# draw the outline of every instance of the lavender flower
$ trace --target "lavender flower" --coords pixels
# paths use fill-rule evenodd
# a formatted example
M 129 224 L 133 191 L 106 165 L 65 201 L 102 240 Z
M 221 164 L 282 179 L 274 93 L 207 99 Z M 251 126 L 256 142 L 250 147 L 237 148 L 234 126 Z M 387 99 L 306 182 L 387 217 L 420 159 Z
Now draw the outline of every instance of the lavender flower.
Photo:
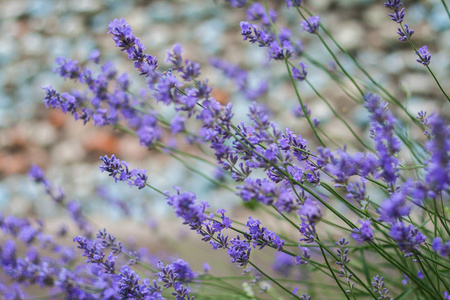
M 450 129 L 442 118 L 436 115 L 434 115 L 429 117 L 429 122 L 432 138 L 427 144 L 428 149 L 431 151 L 431 157 L 427 164 L 427 172 L 425 180 L 428 184 L 432 196 L 437 194 L 439 192 L 448 189 L 450 182 Z
M 299 65 L 301 69 L 301 71 L 300 72 L 298 68 L 292 67 L 292 73 L 293 77 L 299 81 L 303 81 L 306 79 L 307 73 L 307 66 L 301 62 L 299 62 Z
M 260 227 L 261 222 L 259 220 L 255 220 L 250 216 L 246 224 L 249 230 L 245 232 L 249 234 L 253 243 L 253 247 L 259 246 L 260 250 L 267 245 L 276 248 L 279 252 L 283 248 L 284 242 L 275 232 L 269 230 L 265 227 Z
M 406 216 L 410 213 L 411 207 L 406 202 L 406 194 L 403 192 L 392 193 L 389 199 L 384 200 L 380 206 L 380 221 L 395 223 L 394 222 L 402 217 Z
M 270 26 L 270 20 L 274 23 L 276 22 L 277 15 L 276 11 L 272 10 L 269 10 L 269 16 L 266 15 L 265 9 L 263 5 L 259 3 L 253 3 L 247 10 L 247 20 L 252 21 L 257 21 L 261 20 L 261 23 L 265 26 Z
M 240 22 L 241 32 L 242 37 L 243 35 L 243 41 L 248 40 L 253 44 L 257 42 L 258 42 L 259 46 L 262 47 L 266 47 L 270 45 L 274 40 L 274 38 L 263 30 L 258 29 L 258 26 L 245 21 Z
M 166 62 L 170 62 L 175 69 L 181 70 L 183 67 L 183 61 L 181 53 L 183 52 L 182 46 L 179 44 L 175 44 L 172 49 L 172 52 L 168 51 L 167 52 L 167 57 Z
M 230 241 L 230 245 L 227 251 L 228 255 L 231 257 L 231 261 L 232 263 L 236 262 L 237 263 L 241 266 L 245 266 L 248 262 L 250 256 L 251 248 L 248 242 L 240 239 L 239 234 L 236 238 L 232 238 Z
M 441 238 L 438 237 L 434 239 L 432 245 L 433 250 L 439 253 L 439 255 L 440 255 L 445 258 L 450 256 L 450 240 L 444 243 L 443 243 Z
M 375 94 L 366 94 L 364 98 L 366 102 L 365 106 L 371 114 L 371 132 L 376 144 L 376 148 L 379 158 L 378 163 L 382 170 L 381 175 L 386 182 L 394 184 L 398 176 L 398 159 L 395 157 L 400 150 L 401 143 L 394 135 L 394 125 L 396 121 L 394 117 L 387 108 L 387 104 L 381 100 L 379 96 Z
M 393 224 L 390 230 L 390 234 L 392 238 L 396 241 L 399 247 L 405 254 L 405 256 L 411 256 L 413 251 L 415 250 L 417 251 L 419 246 L 426 241 L 426 237 L 414 226 L 410 224 L 407 227 L 404 223 L 399 221 Z
M 174 119 L 173 118 L 170 124 L 170 127 L 172 134 L 177 134 L 175 133 L 181 132 L 185 130 L 185 118 L 179 115 L 176 115 Z
M 58 67 L 53 70 L 54 72 L 59 74 L 62 78 L 78 79 L 81 74 L 81 69 L 79 66 L 77 61 L 69 60 L 64 59 L 66 58 L 60 57 L 56 59 L 56 63 L 58 64 Z
M 297 256 L 295 257 L 295 261 L 296 265 L 301 265 L 306 264 L 304 265 L 308 264 L 308 260 L 310 260 L 310 251 L 309 249 L 305 247 L 299 246 L 299 249 L 301 252 L 302 253 L 301 256 Z
M 178 275 L 177 279 L 182 282 L 187 282 L 192 281 L 195 277 L 196 276 L 192 270 L 187 262 L 181 259 L 179 259 L 172 263 L 172 265 L 174 272 Z
M 276 252 L 275 255 L 274 261 L 272 265 L 272 268 L 283 276 L 288 277 L 291 272 L 294 265 L 294 261 L 291 255 L 287 254 L 283 252 Z
M 288 8 L 294 6 L 296 7 L 301 6 L 302 2 L 302 0 L 286 0 L 286 3 Z
M 376 277 L 373 277 L 374 282 L 372 282 L 372 287 L 373 285 L 374 289 L 373 291 L 379 293 L 380 297 L 377 299 L 392 300 L 393 300 L 393 298 L 389 298 L 388 295 L 389 291 L 385 286 L 385 284 L 383 278 L 378 275 L 374 276 Z
M 431 55 L 428 50 L 427 46 L 424 46 L 420 48 L 416 53 L 419 57 L 416 61 L 426 66 L 430 65 Z
M 318 16 L 312 16 L 306 21 L 307 20 L 302 21 L 300 25 L 302 26 L 304 32 L 305 31 L 306 31 L 312 34 L 315 34 L 317 31 L 319 27 L 319 23 L 320 19 Z
M 105 171 L 109 173 L 109 175 L 115 179 L 115 182 L 120 181 L 124 181 L 128 182 L 130 186 L 136 185 L 140 190 L 145 187 L 146 183 L 148 177 L 145 174 L 147 170 L 143 170 L 135 169 L 129 170 L 129 165 L 127 162 L 117 159 L 113 154 L 110 159 L 106 154 L 104 157 L 100 157 L 104 164 L 100 166 L 100 170 L 103 172 Z
M 229 2 L 232 7 L 244 7 L 246 5 L 247 1 L 245 0 L 226 0 L 224 1 Z
M 307 198 L 301 206 L 297 212 L 297 214 L 301 216 L 305 216 L 310 224 L 314 224 L 318 222 L 322 216 L 321 210 L 320 207 L 317 202 L 308 198 Z
M 363 242 L 369 242 L 373 240 L 373 232 L 371 228 L 371 221 L 369 220 L 359 220 L 359 223 L 362 225 L 360 229 L 354 228 L 351 237 L 357 241 L 358 245 L 360 245 L 362 241 Z
M 410 29 L 406 23 L 404 26 L 404 31 L 400 28 L 399 27 L 397 33 L 398 33 L 400 37 L 399 38 L 400 41 L 405 41 L 413 35 L 414 31 L 415 30 Z
M 403 5 L 401 2 L 401 0 L 388 0 L 384 5 L 385 7 L 394 9 L 398 8 Z
M 181 193 L 177 187 L 177 194 L 173 195 L 168 195 L 167 199 L 167 203 L 174 208 L 175 213 L 177 217 L 184 219 L 184 224 L 189 224 L 191 227 L 191 229 L 197 229 L 202 226 L 202 222 L 206 219 L 204 212 L 206 205 L 206 203 L 199 203 L 196 199 L 195 194 L 187 192 Z
M 404 18 L 405 14 L 404 12 L 405 8 L 402 8 L 399 12 L 396 8 L 393 14 L 389 13 L 388 15 L 392 18 L 390 19 L 398 23 L 402 23 Z

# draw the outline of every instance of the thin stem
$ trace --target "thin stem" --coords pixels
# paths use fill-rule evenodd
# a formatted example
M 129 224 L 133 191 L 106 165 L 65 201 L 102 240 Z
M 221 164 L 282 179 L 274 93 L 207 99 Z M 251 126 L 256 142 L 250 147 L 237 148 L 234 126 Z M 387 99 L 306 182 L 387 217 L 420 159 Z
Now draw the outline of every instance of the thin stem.
M 297 98 L 302 109 L 305 117 L 307 120 L 316 137 L 320 143 L 323 147 L 327 147 L 323 141 L 317 133 L 317 132 L 314 125 L 313 125 L 304 105 L 301 97 L 299 92 L 292 74 L 292 72 L 289 66 L 288 60 L 285 60 L 285 64 L 291 81 L 292 85 L 294 88 Z
M 449 7 L 448 9 L 446 2 L 445 4 L 445 0 L 441 0 L 442 3 L 444 7 L 449 18 L 450 20 L 450 16 Z

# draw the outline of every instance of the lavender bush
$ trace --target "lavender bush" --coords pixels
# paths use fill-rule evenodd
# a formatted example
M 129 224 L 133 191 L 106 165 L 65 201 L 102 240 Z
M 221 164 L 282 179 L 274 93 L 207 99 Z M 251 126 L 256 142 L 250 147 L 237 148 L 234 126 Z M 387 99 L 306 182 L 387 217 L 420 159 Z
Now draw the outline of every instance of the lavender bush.
M 218 187 L 240 197 L 249 216 L 235 215 L 198 197 L 189 187 L 176 187 L 166 192 L 154 185 L 151 174 L 113 155 L 100 157 L 100 171 L 120 185 L 152 190 L 171 207 L 180 224 L 192 230 L 211 252 L 220 251 L 227 254 L 237 270 L 234 276 L 224 277 L 214 270 L 215 261 L 206 261 L 203 270 L 193 271 L 186 260 L 156 258 L 115 237 L 114 232 L 96 226 L 84 213 L 80 202 L 68 200 L 62 188 L 53 184 L 36 165 L 30 171 L 31 178 L 43 187 L 54 203 L 69 213 L 79 231 L 72 244 L 63 243 L 59 237 L 67 235 L 65 227 L 52 236 L 39 221 L 0 214 L 3 237 L 0 241 L 1 290 L 6 299 L 25 299 L 39 289 L 39 299 L 308 299 L 450 299 L 450 235 L 448 209 L 450 182 L 450 132 L 446 118 L 450 99 L 433 70 L 433 64 L 439 64 L 427 47 L 414 39 L 414 29 L 407 26 L 407 7 L 399 0 L 390 0 L 383 4 L 389 17 L 398 24 L 398 44 L 407 43 L 420 65 L 430 74 L 442 96 L 443 110 L 439 112 L 414 111 L 405 106 L 404 97 L 394 96 L 364 68 L 364 62 L 359 62 L 341 46 L 303 0 L 285 0 L 290 12 L 297 19 L 296 28 L 281 27 L 275 11 L 264 1 L 228 0 L 228 5 L 247 11 L 247 20 L 240 23 L 242 40 L 267 50 L 268 61 L 285 67 L 284 81 L 291 86 L 298 103 L 293 113 L 308 126 L 297 132 L 276 124 L 267 94 L 271 83 L 250 84 L 247 71 L 220 58 L 211 58 L 210 64 L 235 82 L 237 90 L 248 100 L 246 118 L 237 117 L 231 103 L 221 103 L 213 97 L 213 83 L 202 77 L 201 64 L 183 56 L 183 47 L 177 43 L 168 52 L 164 63 L 146 52 L 146 48 L 124 18 L 109 22 L 107 33 L 136 69 L 134 74 L 120 73 L 111 61 L 103 62 L 100 51 L 94 51 L 84 64 L 67 58 L 57 58 L 55 73 L 66 79 L 76 81 L 80 89 L 65 92 L 57 91 L 50 86 L 44 87 L 46 107 L 60 110 L 85 124 L 108 126 L 134 136 L 140 145 L 180 161 L 186 167 Z M 320 93 L 307 75 L 311 65 L 322 71 L 358 106 L 364 108 L 370 121 L 365 128 L 346 119 L 332 100 Z M 302 95 L 305 87 L 309 87 L 349 134 L 349 139 L 344 145 L 327 133 L 306 104 Z M 295 37 L 300 30 L 318 40 L 334 60 L 332 68 L 308 55 L 312 50 Z M 149 96 L 137 93 L 130 85 L 138 75 L 145 79 Z M 202 169 L 192 167 L 193 160 L 221 171 L 214 176 Z M 343 56 L 360 72 L 351 72 L 342 61 Z M 450 17 L 446 3 L 442 0 L 442 7 Z M 171 138 L 177 139 L 178 146 L 171 144 Z M 174 112 L 167 117 L 168 107 Z

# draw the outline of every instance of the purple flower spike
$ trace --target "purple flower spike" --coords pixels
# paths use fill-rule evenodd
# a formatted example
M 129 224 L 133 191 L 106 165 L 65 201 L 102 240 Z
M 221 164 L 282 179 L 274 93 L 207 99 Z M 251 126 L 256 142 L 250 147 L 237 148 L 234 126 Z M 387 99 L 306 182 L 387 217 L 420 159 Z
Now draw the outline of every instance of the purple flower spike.
M 288 8 L 290 7 L 297 6 L 295 7 L 301 6 L 302 2 L 302 0 L 286 0 L 286 3 Z
M 298 69 L 294 67 L 292 69 L 292 74 L 294 78 L 300 81 L 304 81 L 306 79 L 307 73 L 307 66 L 301 62 L 299 62 L 299 67 L 300 65 L 301 70 Z
M 404 8 L 403 8 L 399 11 L 396 9 L 392 15 L 391 13 L 387 14 L 392 18 L 390 19 L 396 22 L 399 23 L 403 22 L 403 19 L 405 15 L 404 10 Z
M 229 2 L 232 7 L 244 7 L 246 4 L 246 0 L 226 0 L 226 2 Z
M 389 0 L 383 5 L 387 8 L 391 8 L 394 9 L 398 8 L 403 5 L 401 2 L 401 0 Z
M 371 221 L 369 220 L 365 220 L 363 221 L 359 220 L 359 223 L 362 225 L 360 229 L 353 229 L 353 234 L 352 232 L 351 237 L 357 241 L 358 245 L 360 245 L 362 241 L 363 242 L 369 242 L 373 240 L 373 232 L 371 228 Z
M 400 35 L 399 40 L 402 41 L 407 41 L 407 38 L 412 36 L 414 32 L 414 30 L 410 29 L 406 23 L 404 27 L 405 32 L 402 31 L 399 27 L 397 33 Z
M 319 23 L 320 19 L 318 16 L 312 16 L 306 21 L 307 20 L 302 21 L 300 25 L 303 27 L 303 31 L 306 31 L 312 34 L 315 34 L 317 31 L 319 27 Z
M 251 248 L 248 242 L 244 240 L 241 240 L 239 236 L 236 237 L 238 238 L 232 238 L 230 241 L 231 246 L 229 246 L 228 250 L 228 254 L 231 258 L 232 263 L 236 262 L 241 266 L 245 266 L 248 262 L 251 250 Z
M 444 119 L 436 115 L 429 116 L 429 124 L 432 138 L 428 141 L 427 146 L 428 149 L 431 153 L 431 157 L 427 164 L 427 172 L 425 180 L 428 184 L 433 195 L 437 195 L 439 191 L 444 191 L 449 188 L 450 184 L 450 129 Z
M 129 170 L 129 164 L 126 162 L 116 158 L 114 154 L 110 158 L 106 155 L 99 158 L 103 161 L 103 165 L 100 166 L 100 170 L 103 172 L 105 171 L 109 173 L 109 175 L 115 179 L 115 182 L 120 181 L 124 181 L 128 182 L 130 186 L 136 186 L 140 189 L 144 188 L 146 184 L 148 178 L 145 174 L 146 170 L 133 169 Z
M 434 239 L 432 245 L 433 250 L 437 252 L 443 257 L 449 257 L 450 255 L 450 240 L 445 243 L 443 243 L 441 238 L 438 237 Z
M 415 227 L 411 224 L 407 226 L 402 222 L 397 222 L 392 225 L 390 231 L 390 235 L 396 242 L 400 249 L 405 253 L 405 257 L 412 255 L 412 250 L 418 250 L 419 245 L 420 245 L 426 241 L 426 237 Z
M 428 66 L 430 62 L 431 58 L 431 55 L 428 50 L 427 46 L 424 46 L 420 48 L 416 54 L 420 55 L 419 56 L 419 59 L 415 60 L 418 62 L 426 66 Z

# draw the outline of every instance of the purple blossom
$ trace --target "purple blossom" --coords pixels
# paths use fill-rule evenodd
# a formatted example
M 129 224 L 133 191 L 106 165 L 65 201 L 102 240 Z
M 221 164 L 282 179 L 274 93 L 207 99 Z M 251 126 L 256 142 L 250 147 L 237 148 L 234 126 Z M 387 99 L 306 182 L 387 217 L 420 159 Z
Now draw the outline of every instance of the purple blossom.
M 398 192 L 390 195 L 390 197 L 382 202 L 380 206 L 380 219 L 381 221 L 393 223 L 402 217 L 406 216 L 410 213 L 411 207 L 406 202 L 406 196 L 405 192 Z
M 282 252 L 276 252 L 275 254 L 274 261 L 271 268 L 283 276 L 288 277 L 291 272 L 294 266 L 294 260 L 292 256 L 286 253 Z
M 404 12 L 405 8 L 402 8 L 399 12 L 396 8 L 393 14 L 389 13 L 388 15 L 392 18 L 390 19 L 396 22 L 399 23 L 403 22 L 403 17 L 404 19 L 405 14 Z
M 260 20 L 263 25 L 266 26 L 270 26 L 270 21 L 271 19 L 274 24 L 276 22 L 277 12 L 273 10 L 269 10 L 269 12 L 270 20 L 266 13 L 263 5 L 259 3 L 254 3 L 248 8 L 246 13 L 247 15 L 247 20 L 252 21 L 258 21 Z
M 73 239 L 73 241 L 79 244 L 76 246 L 80 249 L 84 250 L 84 253 L 81 255 L 86 257 L 86 262 L 89 263 L 102 263 L 105 256 L 105 254 L 103 251 L 104 247 L 100 244 L 95 241 L 91 241 L 85 237 L 78 236 Z
M 13 240 L 7 239 L 3 244 L 1 248 L 0 249 L 0 259 L 2 263 L 3 266 L 14 265 L 16 262 L 16 244 Z
M 258 26 L 252 24 L 245 21 L 240 22 L 241 32 L 242 37 L 243 35 L 243 40 L 249 40 L 249 42 L 253 44 L 257 42 L 260 47 L 266 47 L 270 45 L 271 45 L 274 40 L 274 38 L 263 30 L 258 29 Z
M 445 258 L 450 256 L 450 240 L 444 243 L 443 243 L 441 238 L 437 237 L 433 240 L 432 247 L 434 251 L 440 253 L 438 254 Z
M 360 229 L 354 228 L 351 237 L 357 241 L 358 245 L 360 245 L 362 241 L 363 242 L 369 242 L 373 240 L 373 232 L 371 226 L 371 221 L 369 220 L 359 220 L 359 223 L 362 225 Z
M 92 51 L 91 52 L 88 59 L 93 62 L 97 64 L 101 63 L 100 62 L 100 51 L 97 49 L 96 49 Z
M 427 142 L 427 147 L 431 153 L 431 157 L 426 166 L 427 173 L 424 180 L 429 184 L 429 189 L 434 196 L 439 192 L 448 189 L 450 184 L 450 129 L 443 118 L 442 118 L 437 115 L 433 115 L 429 117 L 429 123 L 431 134 L 431 139 Z
M 71 60 L 67 60 L 63 57 L 58 57 L 56 60 L 57 65 L 58 65 L 53 71 L 58 74 L 63 78 L 78 79 L 82 71 L 77 61 Z
M 308 20 L 308 21 L 305 20 L 300 23 L 303 29 L 303 31 L 306 31 L 312 34 L 315 34 L 317 31 L 319 27 L 319 23 L 320 19 L 318 16 L 311 16 Z
M 420 279 L 423 279 L 424 277 L 424 275 L 420 269 L 417 273 L 417 277 Z
M 195 278 L 195 274 L 194 273 L 187 262 L 181 259 L 178 259 L 172 263 L 172 268 L 173 266 L 174 272 L 178 275 L 177 279 L 182 282 L 187 282 L 191 281 Z
M 29 176 L 37 183 L 44 182 L 46 181 L 44 173 L 40 167 L 36 165 L 32 165 L 29 171 Z
M 184 221 L 183 224 L 189 224 L 192 229 L 197 229 L 201 227 L 203 222 L 206 218 L 204 212 L 206 205 L 205 203 L 201 203 L 196 200 L 195 194 L 188 192 L 180 193 L 180 189 L 177 189 L 177 194 L 173 195 L 169 195 L 167 198 L 167 203 L 174 208 L 175 213 L 177 217 L 181 217 Z
M 224 1 L 229 2 L 232 7 L 244 7 L 246 5 L 247 1 L 245 0 L 226 0 Z
M 415 30 L 410 29 L 406 23 L 404 26 L 405 33 L 401 28 L 398 28 L 397 34 L 398 33 L 400 37 L 399 38 L 400 41 L 405 41 L 413 35 L 414 31 Z
M 127 266 L 123 266 L 120 270 L 119 276 L 118 289 L 119 287 L 118 294 L 122 299 L 144 299 L 150 296 L 150 291 L 145 283 L 139 284 L 140 276 L 133 270 Z
M 258 179 L 246 178 L 243 185 L 236 187 L 240 190 L 238 193 L 242 199 L 247 202 L 251 200 L 255 200 L 262 203 L 266 205 L 270 205 L 275 202 L 277 195 L 279 191 L 278 187 L 272 182 L 266 179 Z
M 419 57 L 416 61 L 426 66 L 430 65 L 431 55 L 428 50 L 427 46 L 424 46 L 420 48 L 416 53 Z
M 337 151 L 338 157 L 333 155 L 329 149 L 325 148 L 318 148 L 319 156 L 316 161 L 319 166 L 325 166 L 325 170 L 336 177 L 335 182 L 338 184 L 346 184 L 351 176 L 355 175 L 366 176 L 371 173 L 373 174 L 378 164 L 378 160 L 371 154 L 357 153 L 352 156 L 346 152 L 345 147 L 343 150 L 339 149 Z
M 250 256 L 251 248 L 248 242 L 240 239 L 239 234 L 236 238 L 232 238 L 230 241 L 230 245 L 227 251 L 228 255 L 231 257 L 231 261 L 232 263 L 236 262 L 237 263 L 241 266 L 245 266 L 248 262 Z
M 140 123 L 136 132 L 139 138 L 139 141 L 141 145 L 149 148 L 154 145 L 154 143 L 160 140 L 162 136 L 162 129 L 158 125 L 156 116 L 150 115 L 145 115 L 140 121 Z
M 45 103 L 47 108 L 50 107 L 55 108 L 59 108 L 61 107 L 61 103 L 60 94 L 55 91 L 52 87 L 53 86 L 42 87 L 45 90 L 46 94 L 44 98 Z
M 292 111 L 295 117 L 300 118 L 306 117 L 305 116 L 305 114 L 302 107 L 303 106 L 297 105 Z M 306 113 L 308 117 L 311 116 L 311 110 L 308 108 L 306 104 L 302 105 L 304 106 Z
M 349 182 L 346 187 L 346 191 L 347 191 L 346 197 L 350 199 L 353 199 L 359 202 L 364 201 L 366 197 L 365 182 L 365 180 L 361 180 L 361 184 L 357 182 Z
M 314 224 L 318 222 L 321 218 L 322 217 L 322 213 L 320 207 L 317 202 L 308 198 L 307 198 L 301 206 L 297 212 L 297 214 L 301 216 L 305 216 L 308 221 L 310 224 Z
M 172 52 L 168 51 L 167 52 L 167 57 L 166 62 L 171 63 L 175 69 L 181 70 L 183 67 L 183 62 L 182 55 L 181 55 L 183 51 L 182 46 L 179 44 L 175 44 L 172 49 Z
M 295 259 L 295 264 L 300 266 L 304 264 L 308 264 L 308 260 L 310 260 L 310 249 L 306 247 L 298 246 L 300 247 L 298 247 L 301 252 L 301 256 L 296 256 Z
M 283 60 L 287 59 L 291 57 L 293 53 L 293 48 L 291 42 L 286 40 L 282 42 L 281 47 L 278 41 L 274 40 L 269 44 L 269 48 L 268 52 L 269 60 L 271 59 L 278 60 Z
M 307 243 L 311 243 L 315 241 L 316 236 L 316 232 L 315 223 L 311 223 L 305 219 L 306 218 L 301 217 L 302 222 L 300 225 L 299 231 L 304 237 L 299 240 Z
M 416 227 L 411 224 L 407 226 L 402 222 L 399 221 L 393 224 L 390 230 L 390 234 L 399 247 L 405 254 L 406 257 L 412 255 L 412 251 L 418 250 L 419 245 L 423 244 L 426 240 L 426 238 Z
M 384 6 L 387 8 L 395 9 L 398 8 L 403 5 L 401 2 L 401 0 L 388 0 L 385 4 L 384 2 Z
M 31 244 L 37 235 L 38 234 L 38 230 L 36 230 L 33 226 L 29 225 L 22 227 L 18 235 L 18 238 L 27 244 Z
M 302 0 L 286 0 L 286 3 L 288 8 L 290 7 L 297 6 L 295 7 L 301 6 L 302 2 Z
M 249 228 L 249 230 L 245 232 L 248 233 L 251 237 L 252 242 L 254 247 L 259 246 L 261 249 L 268 245 L 275 248 L 279 251 L 283 248 L 284 242 L 275 232 L 269 230 L 265 227 L 260 227 L 261 223 L 259 220 L 255 220 L 250 216 L 245 226 Z
M 185 61 L 185 66 L 181 71 L 181 76 L 184 80 L 189 81 L 191 81 L 198 77 L 200 74 L 200 69 L 201 67 L 199 63 L 188 60 Z
M 175 118 L 173 118 L 170 124 L 170 128 L 173 135 L 174 134 L 181 132 L 185 130 L 185 118 L 179 115 L 176 115 Z
M 113 154 L 110 159 L 106 154 L 104 157 L 100 157 L 104 164 L 100 166 L 100 170 L 103 172 L 105 171 L 109 173 L 109 175 L 115 179 L 115 182 L 120 181 L 124 181 L 128 182 L 130 186 L 136 186 L 140 189 L 144 188 L 148 177 L 145 174 L 147 170 L 132 169 L 131 171 L 129 168 L 129 164 L 126 162 L 116 158 Z
M 301 62 L 299 62 L 299 65 L 301 69 L 301 71 L 298 69 L 294 67 L 292 67 L 292 74 L 294 79 L 296 79 L 301 82 L 305 80 L 307 75 L 307 66 Z
M 369 93 L 364 96 L 366 102 L 365 106 L 370 113 L 371 123 L 371 132 L 372 136 L 375 141 L 377 153 L 379 157 L 378 163 L 382 170 L 381 175 L 385 181 L 393 185 L 398 177 L 398 160 L 396 156 L 400 150 L 401 146 L 400 142 L 394 134 L 394 125 L 396 121 L 394 117 L 387 107 L 387 103 L 383 102 L 378 95 Z
M 383 278 L 378 275 L 374 276 L 376 277 L 373 277 L 374 282 L 372 282 L 372 286 L 374 287 L 374 292 L 375 292 L 379 293 L 380 297 L 377 299 L 389 299 L 388 296 L 389 291 L 385 286 L 385 284 Z M 392 297 L 391 299 L 393 299 Z

